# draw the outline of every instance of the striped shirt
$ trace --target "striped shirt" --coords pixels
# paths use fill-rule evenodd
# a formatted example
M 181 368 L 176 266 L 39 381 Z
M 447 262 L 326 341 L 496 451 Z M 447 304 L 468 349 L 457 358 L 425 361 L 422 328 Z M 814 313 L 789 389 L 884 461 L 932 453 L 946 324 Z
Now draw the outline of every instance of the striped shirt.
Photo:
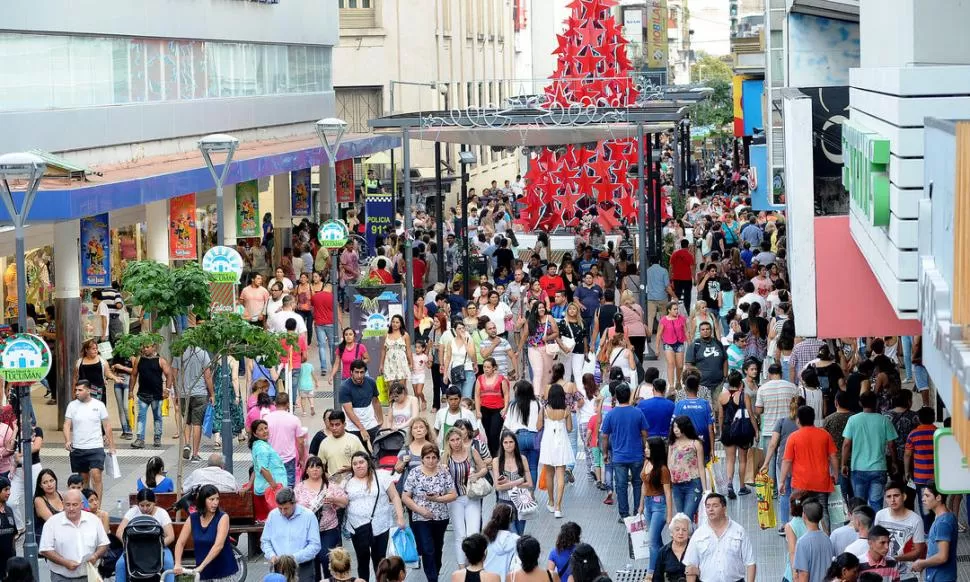
M 873 562 L 873 557 L 871 551 L 862 562 L 859 573 L 867 572 L 871 572 L 880 576 L 884 582 L 900 582 L 900 576 L 896 561 L 887 557 L 879 562 Z
M 793 377 L 790 381 L 796 385 L 800 383 L 800 376 L 802 371 L 807 364 L 818 357 L 818 351 L 825 343 L 813 338 L 807 338 L 793 347 L 789 361 L 790 371 Z
M 924 484 L 934 478 L 934 446 L 933 439 L 936 428 L 934 424 L 920 424 L 910 432 L 905 445 L 905 451 L 911 452 L 913 460 L 913 482 L 919 484 Z

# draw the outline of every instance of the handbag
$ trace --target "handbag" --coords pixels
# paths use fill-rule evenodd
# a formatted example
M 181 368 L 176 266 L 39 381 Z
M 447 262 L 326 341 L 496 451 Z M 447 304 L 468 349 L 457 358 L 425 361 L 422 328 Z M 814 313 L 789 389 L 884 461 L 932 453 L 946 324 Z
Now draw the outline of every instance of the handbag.
M 362 538 L 366 536 L 365 542 L 369 545 L 373 537 L 372 523 L 381 494 L 379 481 L 375 478 L 376 495 L 369 522 L 361 526 L 357 529 L 353 528 L 346 519 L 346 512 L 344 513 L 345 519 L 343 526 L 343 531 L 344 537 L 349 538 L 360 532 Z
M 454 366 L 449 370 L 450 383 L 454 385 L 462 385 L 465 380 L 465 363 L 467 363 L 467 351 L 463 362 L 460 366 L 454 367 Z
M 558 355 L 561 351 L 559 345 L 555 342 L 553 342 L 544 344 L 544 349 L 546 354 L 554 357 Z M 549 331 L 549 324 L 548 319 L 545 323 L 545 331 L 544 335 L 547 335 Z
M 572 353 L 577 343 L 575 339 L 574 333 L 571 326 L 568 322 L 564 325 L 570 331 L 570 337 L 560 337 L 560 341 L 565 352 L 568 353 Z
M 490 495 L 494 492 L 494 487 L 484 476 L 470 483 L 467 488 L 466 492 L 468 499 L 482 499 Z
M 754 434 L 754 428 L 747 414 L 746 404 L 747 396 L 741 391 L 741 398 L 740 407 L 731 422 L 729 430 L 730 437 L 733 442 L 737 444 L 744 444 L 753 442 Z
M 515 487 L 509 490 L 509 496 L 511 501 L 517 512 L 517 519 L 524 520 L 532 518 L 536 516 L 538 512 L 538 504 L 535 500 L 531 491 L 523 487 Z

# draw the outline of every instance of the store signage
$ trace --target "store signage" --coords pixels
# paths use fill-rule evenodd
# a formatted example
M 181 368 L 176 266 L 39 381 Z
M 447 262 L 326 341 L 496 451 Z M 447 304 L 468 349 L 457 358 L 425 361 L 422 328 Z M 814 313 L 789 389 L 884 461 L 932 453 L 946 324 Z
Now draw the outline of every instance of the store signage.
M 6 382 L 34 382 L 42 380 L 48 375 L 51 367 L 51 353 L 46 341 L 39 337 L 31 334 L 16 334 L 0 339 L 0 374 Z
M 666 0 L 653 0 L 647 10 L 648 23 L 645 55 L 649 69 L 666 69 L 668 57 L 668 9 Z
M 931 254 L 923 257 L 920 273 L 920 309 L 924 341 L 930 342 L 938 352 L 964 391 L 964 410 L 953 413 L 963 412 L 964 418 L 970 418 L 970 343 L 963 336 L 963 327 L 953 321 L 951 289 L 937 266 Z M 935 378 L 940 386 L 946 385 L 948 378 Z
M 196 213 L 196 195 L 192 193 L 169 199 L 169 252 L 172 259 L 177 260 L 194 260 L 198 258 L 198 247 Z
M 366 228 L 365 233 L 368 246 L 372 251 L 376 250 L 377 242 L 377 238 L 386 236 L 392 230 L 392 221 L 394 215 L 392 197 L 390 194 L 382 193 L 377 194 L 368 194 L 366 197 Z
M 292 171 L 290 179 L 291 185 L 291 217 L 311 217 L 311 170 L 308 168 L 306 169 Z
M 257 179 L 236 184 L 236 198 L 237 238 L 257 238 L 262 236 L 258 215 L 259 211 L 259 185 Z
M 643 7 L 630 7 L 623 10 L 623 36 L 629 43 L 642 44 L 643 40 Z
M 241 255 L 233 248 L 225 246 L 215 246 L 207 251 L 202 260 L 202 269 L 211 276 L 214 281 L 222 283 L 229 283 L 234 284 L 240 281 L 244 265 Z
M 80 219 L 80 252 L 81 287 L 109 287 L 111 283 L 109 218 L 108 212 L 94 216 Z
M 342 220 L 330 220 L 321 225 L 318 231 L 318 240 L 322 248 L 331 250 L 343 248 L 347 243 L 349 239 L 349 230 Z
M 336 203 L 353 203 L 355 200 L 355 192 L 354 175 L 353 160 L 347 159 L 345 160 L 340 160 L 335 163 L 336 187 Z
M 890 161 L 890 141 L 849 118 L 843 122 L 842 141 L 843 164 L 842 177 L 843 184 L 849 192 L 851 205 L 865 216 L 872 226 L 887 227 L 890 219 L 888 165 Z
M 963 454 L 959 443 L 951 429 L 947 428 L 940 428 L 934 432 L 934 480 L 940 492 L 948 495 L 970 493 L 970 468 L 967 456 Z

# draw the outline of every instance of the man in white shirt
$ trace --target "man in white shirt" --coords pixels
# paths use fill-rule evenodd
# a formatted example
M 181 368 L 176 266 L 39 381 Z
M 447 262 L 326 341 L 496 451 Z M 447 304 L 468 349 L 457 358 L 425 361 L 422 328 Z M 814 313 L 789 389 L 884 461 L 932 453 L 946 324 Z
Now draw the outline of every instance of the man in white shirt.
M 109 333 L 110 305 L 103 298 L 103 292 L 99 289 L 92 291 L 92 301 L 100 326 L 100 333 L 101 341 L 107 341 Z
M 90 487 L 96 491 L 100 499 L 102 496 L 102 475 L 105 465 L 104 439 L 107 440 L 110 455 L 116 455 L 116 449 L 107 410 L 104 404 L 91 396 L 91 384 L 86 380 L 79 380 L 75 386 L 76 399 L 69 403 L 66 410 L 63 429 L 65 440 L 65 449 L 69 451 L 71 470 L 81 475 L 84 487 Z M 102 438 L 102 428 L 105 436 Z
M 738 305 L 744 304 L 751 305 L 756 302 L 760 304 L 762 314 L 766 313 L 766 302 L 764 298 L 757 294 L 754 285 L 751 281 L 746 281 L 742 286 L 743 295 L 738 301 Z M 743 317 L 747 317 L 745 313 Z
M 274 333 L 283 333 L 287 331 L 285 325 L 287 320 L 292 319 L 297 322 L 296 334 L 307 334 L 306 324 L 302 316 L 296 313 L 294 310 L 295 299 L 290 295 L 283 296 L 281 309 L 268 317 L 267 330 Z
M 459 387 L 452 385 L 446 389 L 445 394 L 447 406 L 443 407 L 437 412 L 434 423 L 434 428 L 438 436 L 438 446 L 443 448 L 443 444 L 447 433 L 458 419 L 463 419 L 468 420 L 477 430 L 478 424 L 475 412 L 461 407 L 461 392 Z
M 852 554 L 858 557 L 861 562 L 866 562 L 869 549 L 868 537 L 869 531 L 873 525 L 875 515 L 875 511 L 867 505 L 854 509 L 850 519 L 850 523 L 857 533 L 857 539 L 849 544 L 844 551 Z
M 187 492 L 195 488 L 205 484 L 210 484 L 216 487 L 219 492 L 236 492 L 238 489 L 238 485 L 233 475 L 224 469 L 224 461 L 223 456 L 219 453 L 214 453 L 209 456 L 207 466 L 197 469 L 188 475 L 183 482 L 183 490 Z
M 890 543 L 888 557 L 897 561 L 900 578 L 901 582 L 913 582 L 918 579 L 918 575 L 912 571 L 912 563 L 926 554 L 926 539 L 922 520 L 919 515 L 905 507 L 906 489 L 904 484 L 897 482 L 891 482 L 885 486 L 884 498 L 886 506 L 876 513 L 874 523 L 887 529 L 890 533 Z
M 687 582 L 735 582 L 743 579 L 747 582 L 755 582 L 757 566 L 750 541 L 741 525 L 729 518 L 726 511 L 726 498 L 722 495 L 713 493 L 708 495 L 705 501 L 705 509 L 708 520 L 706 524 L 698 528 L 691 538 L 682 560 L 686 566 Z
M 78 490 L 68 490 L 63 495 L 64 511 L 53 515 L 44 525 L 38 548 L 39 554 L 48 560 L 51 582 L 87 581 L 87 569 L 84 562 L 96 565 L 109 546 L 109 540 L 100 519 L 92 513 L 82 511 L 82 496 Z
M 778 420 L 788 416 L 791 399 L 798 394 L 797 388 L 794 384 L 782 379 L 782 367 L 775 362 L 768 367 L 768 380 L 757 391 L 755 407 L 757 417 L 761 419 L 761 439 L 760 448 L 768 450 L 772 436 L 772 432 Z M 769 466 L 769 472 L 772 478 L 777 482 L 777 463 L 766 461 Z
M 288 295 L 284 295 L 283 286 L 280 282 L 275 282 L 270 286 L 269 291 L 270 298 L 266 304 L 266 314 L 267 318 L 270 318 L 282 309 L 283 299 Z

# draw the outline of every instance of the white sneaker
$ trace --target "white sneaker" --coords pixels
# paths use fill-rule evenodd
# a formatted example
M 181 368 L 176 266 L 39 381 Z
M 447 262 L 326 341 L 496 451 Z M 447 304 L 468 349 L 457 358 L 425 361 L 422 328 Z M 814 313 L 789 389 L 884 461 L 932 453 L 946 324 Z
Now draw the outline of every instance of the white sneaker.
M 547 509 L 550 513 L 554 513 L 556 511 L 553 505 L 547 505 Z
M 562 512 L 557 510 L 557 511 L 554 512 L 554 517 L 558 519 L 561 519 L 563 516 Z

